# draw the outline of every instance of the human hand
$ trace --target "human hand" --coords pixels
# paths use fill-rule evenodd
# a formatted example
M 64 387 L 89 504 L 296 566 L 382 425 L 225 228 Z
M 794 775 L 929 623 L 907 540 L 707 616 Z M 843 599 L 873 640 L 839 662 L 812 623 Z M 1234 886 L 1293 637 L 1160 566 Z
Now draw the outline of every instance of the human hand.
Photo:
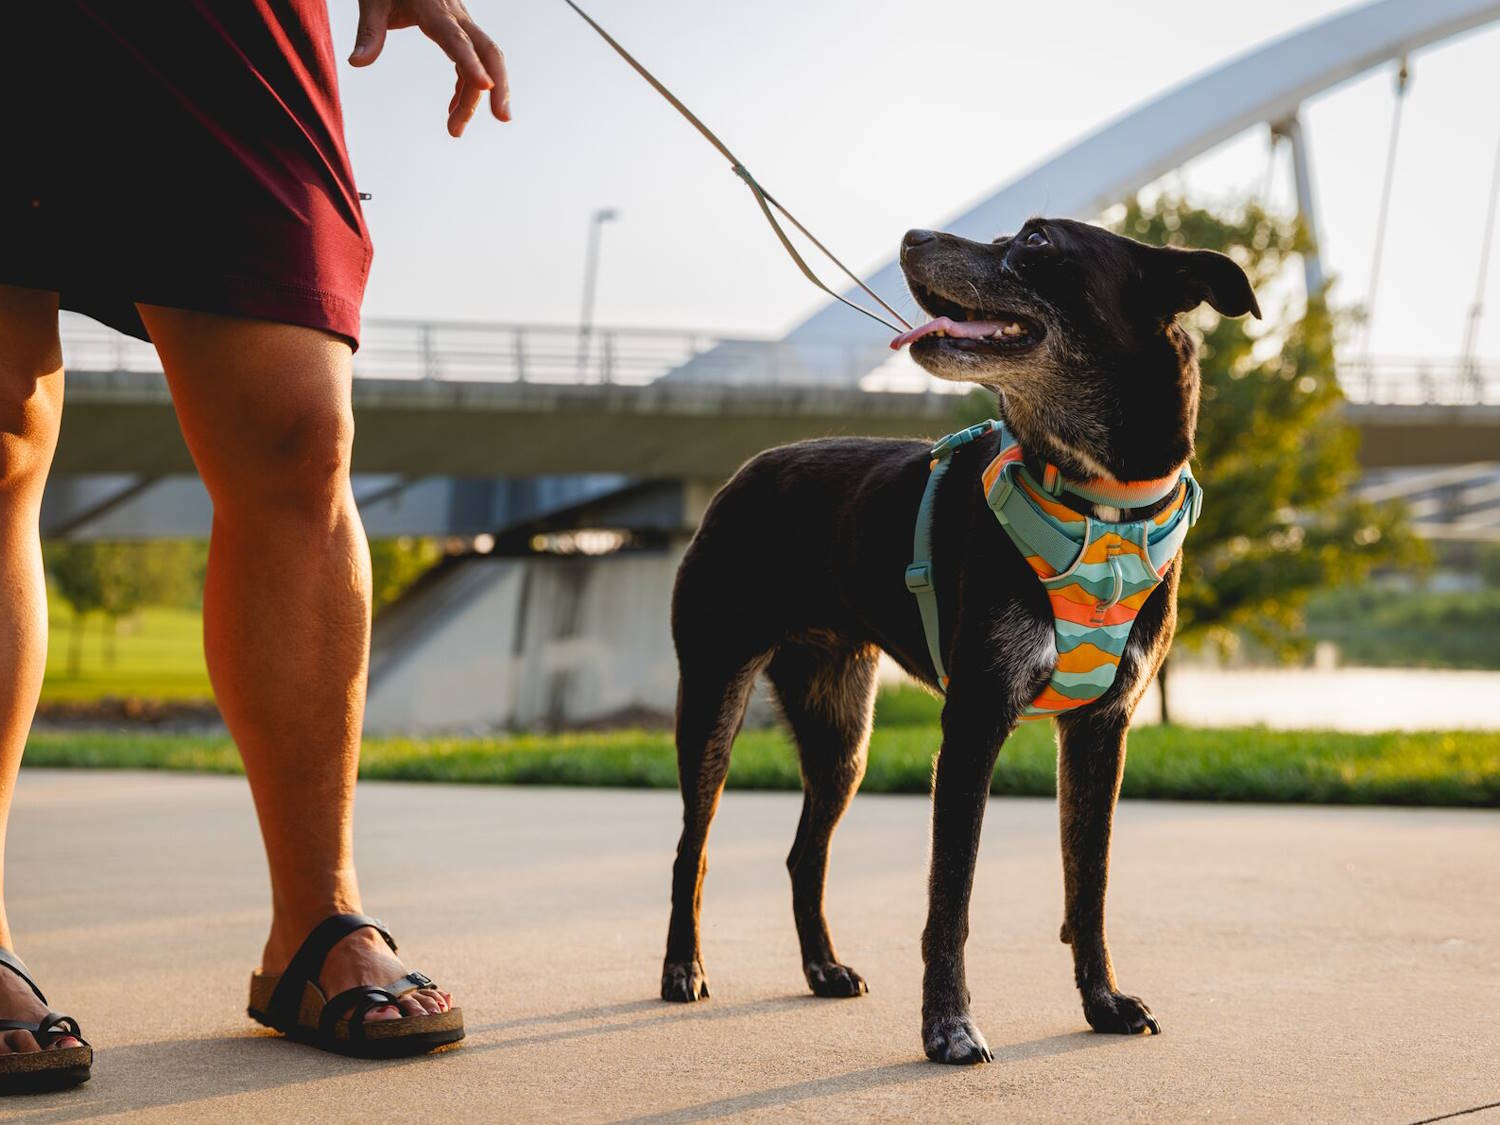
M 377 59 L 383 47 L 387 30 L 416 26 L 452 59 L 457 75 L 455 90 L 448 108 L 448 133 L 459 138 L 488 90 L 492 114 L 503 123 L 511 120 L 508 80 L 502 52 L 492 39 L 476 25 L 461 0 L 360 0 L 360 16 L 356 44 L 348 62 L 357 67 L 367 66 Z

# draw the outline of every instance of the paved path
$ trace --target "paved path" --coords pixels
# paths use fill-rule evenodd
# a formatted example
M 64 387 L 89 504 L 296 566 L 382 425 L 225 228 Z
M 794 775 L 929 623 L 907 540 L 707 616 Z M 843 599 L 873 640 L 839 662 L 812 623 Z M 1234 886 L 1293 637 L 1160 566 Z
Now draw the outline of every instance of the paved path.
M 26 771 L 13 818 L 8 886 L 21 949 L 59 1005 L 77 1014 L 100 1049 L 94 1081 L 74 1093 L 0 1102 L 0 1120 L 491 1121 L 895 1120 L 1408 1122 L 1500 1100 L 1500 813 L 1129 804 L 1120 811 L 1110 925 L 1122 984 L 1146 996 L 1166 1028 L 1163 1037 L 1126 1040 L 1087 1034 L 1057 934 L 1061 897 L 1054 810 L 1048 801 L 998 800 L 990 805 L 969 950 L 975 1009 L 998 1061 L 962 1071 L 922 1062 L 917 1030 L 927 810 L 920 798 L 860 798 L 836 839 L 830 911 L 840 951 L 871 980 L 871 995 L 847 1002 L 811 999 L 800 978 L 782 860 L 798 814 L 794 795 L 730 794 L 715 825 L 704 944 L 714 999 L 686 1008 L 655 1001 L 677 806 L 675 794 L 367 784 L 361 792 L 360 831 L 366 894 L 418 964 L 463 998 L 470 1039 L 442 1058 L 392 1064 L 354 1063 L 269 1039 L 239 1015 L 264 920 L 266 894 L 248 798 L 240 780 L 163 775 Z

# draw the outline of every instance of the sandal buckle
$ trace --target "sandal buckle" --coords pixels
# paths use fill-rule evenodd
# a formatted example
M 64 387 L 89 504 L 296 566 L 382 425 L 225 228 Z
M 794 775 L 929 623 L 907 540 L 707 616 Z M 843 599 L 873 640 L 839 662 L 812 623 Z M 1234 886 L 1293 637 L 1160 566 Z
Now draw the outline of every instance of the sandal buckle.
M 418 988 L 430 988 L 435 987 L 435 983 L 428 977 L 419 971 L 414 970 L 407 974 L 409 980 L 415 983 Z

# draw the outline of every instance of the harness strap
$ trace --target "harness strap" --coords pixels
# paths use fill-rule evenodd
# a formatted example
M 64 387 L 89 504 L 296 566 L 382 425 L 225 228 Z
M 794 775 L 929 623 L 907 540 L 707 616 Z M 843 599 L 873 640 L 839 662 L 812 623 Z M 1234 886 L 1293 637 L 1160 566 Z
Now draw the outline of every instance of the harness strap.
M 1076 519 L 1043 510 L 1041 494 L 1055 495 L 1071 488 L 1050 465 L 1040 486 L 1025 470 L 1017 439 L 1001 423 L 990 421 L 943 438 L 932 447 L 930 471 L 915 521 L 912 562 L 905 571 L 905 584 L 916 600 L 930 658 L 942 691 L 949 683 L 942 652 L 940 617 L 934 578 L 932 542 L 937 490 L 955 450 L 995 430 L 1001 435 L 1000 450 L 983 477 L 987 504 L 1010 539 L 1036 573 L 1052 599 L 1060 664 L 1043 692 L 1021 717 L 1041 719 L 1094 700 L 1108 689 L 1142 597 L 1156 586 L 1201 512 L 1202 491 L 1186 466 L 1173 479 L 1172 488 L 1163 490 L 1159 481 L 1122 486 L 1113 496 L 1139 499 L 1155 493 L 1162 499 L 1175 496 L 1160 516 L 1108 522 L 1078 512 Z M 1086 605 L 1088 617 L 1076 616 Z
M 1158 574 L 1162 573 L 1181 548 L 1188 532 L 1197 522 L 1201 511 L 1203 495 L 1202 489 L 1189 470 L 1184 469 L 1183 486 L 1187 491 L 1185 502 L 1170 524 L 1166 534 L 1153 541 L 1147 533 L 1145 547 L 1151 564 Z
M 913 327 L 841 261 L 778 201 L 764 189 L 725 144 L 660 81 L 573 0 L 563 0 L 598 34 L 649 84 L 731 163 L 733 171 L 744 180 L 784 249 L 807 279 L 818 288 L 848 307 L 899 333 L 902 329 L 874 312 L 851 301 L 827 285 L 815 274 L 791 241 L 772 210 L 778 211 L 846 276 L 907 331 Z
M 987 495 L 987 502 L 999 521 L 1011 535 L 1012 539 L 1046 561 L 1053 571 L 1060 574 L 1068 570 L 1092 535 L 1093 522 L 1088 516 L 1083 516 L 1085 528 L 1083 545 L 1072 539 L 1041 515 L 1028 499 L 1014 487 L 1012 472 L 1003 472 Z
M 906 588 L 914 595 L 922 622 L 929 655 L 941 688 L 945 691 L 949 681 L 942 654 L 939 611 L 933 579 L 932 550 L 932 530 L 938 485 L 948 469 L 952 452 L 996 429 L 997 423 L 991 420 L 944 437 L 931 448 L 930 455 L 933 459 L 915 523 L 913 545 L 913 562 L 905 569 Z

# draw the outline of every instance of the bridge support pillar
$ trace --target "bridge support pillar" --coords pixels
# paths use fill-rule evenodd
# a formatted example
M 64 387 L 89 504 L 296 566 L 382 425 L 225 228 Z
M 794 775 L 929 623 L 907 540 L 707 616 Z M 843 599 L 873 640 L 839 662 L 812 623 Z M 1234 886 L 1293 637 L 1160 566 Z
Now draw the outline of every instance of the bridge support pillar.
M 1306 291 L 1309 299 L 1323 291 L 1325 279 L 1320 257 L 1320 245 L 1316 202 L 1310 156 L 1299 115 L 1294 112 L 1291 116 L 1270 126 L 1273 140 L 1286 139 L 1290 144 L 1298 210 L 1311 244 L 1310 252 L 1304 256 L 1304 271 Z

